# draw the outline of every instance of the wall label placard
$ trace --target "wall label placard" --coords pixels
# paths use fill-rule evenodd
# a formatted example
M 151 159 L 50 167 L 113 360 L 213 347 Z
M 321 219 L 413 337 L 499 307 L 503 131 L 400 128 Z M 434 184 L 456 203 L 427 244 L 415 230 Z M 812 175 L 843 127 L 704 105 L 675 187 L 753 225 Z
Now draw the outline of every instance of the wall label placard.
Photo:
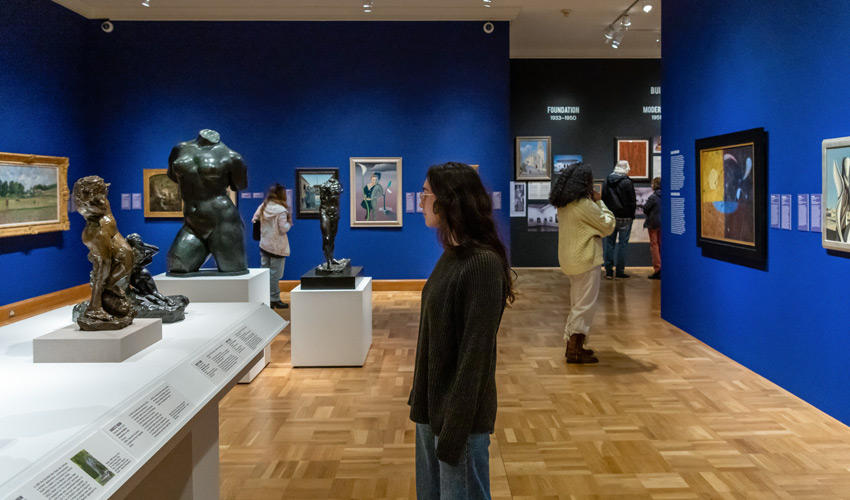
M 810 232 L 822 232 L 822 213 L 821 194 L 810 194 L 810 215 L 811 219 L 810 228 Z
M 809 194 L 797 194 L 798 216 L 798 231 L 809 231 Z
M 788 194 L 781 194 L 781 229 L 786 230 L 792 230 L 792 195 Z
M 776 194 L 770 194 L 770 227 L 774 229 L 781 229 L 780 210 L 780 195 Z
M 580 106 L 547 106 L 547 113 L 551 121 L 576 121 L 580 112 Z

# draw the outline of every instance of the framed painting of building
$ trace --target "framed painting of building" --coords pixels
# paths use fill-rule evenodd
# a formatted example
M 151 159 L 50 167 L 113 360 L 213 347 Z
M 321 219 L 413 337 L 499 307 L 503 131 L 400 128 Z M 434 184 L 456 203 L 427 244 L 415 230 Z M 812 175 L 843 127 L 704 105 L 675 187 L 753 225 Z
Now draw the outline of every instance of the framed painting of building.
M 69 158 L 24 154 L 0 153 L 0 237 L 26 235 L 56 231 L 69 230 L 68 203 L 70 195 L 67 178 Z
M 543 180 L 550 180 L 552 175 L 551 146 L 551 137 L 516 137 L 516 181 Z
M 403 209 L 402 172 L 402 158 L 350 158 L 351 209 L 350 214 L 351 227 L 401 227 L 403 223 L 402 216 Z
M 615 157 L 617 162 L 624 160 L 629 162 L 630 171 L 628 176 L 635 180 L 648 180 L 650 173 L 650 140 L 647 138 L 639 138 L 617 137 L 615 140 Z
M 750 263 L 763 264 L 766 260 L 766 171 L 766 136 L 763 128 L 758 128 L 696 140 L 697 245 L 702 248 L 704 254 L 737 263 L 742 259 Z
M 822 199 L 821 203 L 822 217 L 822 244 L 824 248 L 850 252 L 850 136 L 841 138 L 829 139 L 822 141 Z
M 335 178 L 339 180 L 338 168 L 295 168 L 295 174 L 296 178 L 295 185 L 295 214 L 297 218 L 304 219 L 318 219 L 320 202 L 319 187 L 331 178 Z

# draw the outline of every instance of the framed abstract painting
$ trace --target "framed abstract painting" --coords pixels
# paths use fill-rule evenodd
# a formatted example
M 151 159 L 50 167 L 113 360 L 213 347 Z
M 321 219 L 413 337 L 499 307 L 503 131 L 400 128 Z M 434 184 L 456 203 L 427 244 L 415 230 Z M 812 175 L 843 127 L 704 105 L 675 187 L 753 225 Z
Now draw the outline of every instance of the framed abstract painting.
M 351 213 L 350 213 L 351 227 L 401 227 L 403 223 L 402 218 L 403 205 L 402 174 L 402 158 L 350 158 Z
M 629 163 L 630 170 L 628 176 L 634 180 L 648 180 L 650 173 L 650 140 L 646 138 L 633 138 L 617 137 L 615 140 L 615 155 L 616 161 L 627 160 Z
M 822 244 L 824 248 L 850 252 L 850 136 L 841 138 L 827 139 L 822 142 L 822 234 Z
M 712 257 L 737 263 L 741 260 L 751 263 L 764 264 L 766 260 L 766 191 L 767 187 L 766 144 L 766 135 L 762 127 L 738 132 L 696 140 L 697 245 Z

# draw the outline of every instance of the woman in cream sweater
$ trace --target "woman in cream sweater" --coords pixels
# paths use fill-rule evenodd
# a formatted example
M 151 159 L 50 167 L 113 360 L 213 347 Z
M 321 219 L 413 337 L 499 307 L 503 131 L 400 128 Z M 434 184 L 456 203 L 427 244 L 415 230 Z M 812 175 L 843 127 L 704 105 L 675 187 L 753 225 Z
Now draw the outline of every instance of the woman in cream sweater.
M 615 217 L 601 200 L 601 195 L 593 190 L 592 170 L 581 162 L 567 168 L 556 181 L 548 200 L 558 209 L 559 231 L 559 244 L 558 253 L 561 270 L 570 279 L 570 310 L 565 327 L 564 339 L 568 341 L 565 357 L 568 363 L 594 363 L 598 362 L 592 351 L 583 347 L 595 312 L 601 277 L 599 269 L 603 261 L 602 238 L 612 233 L 615 226 Z

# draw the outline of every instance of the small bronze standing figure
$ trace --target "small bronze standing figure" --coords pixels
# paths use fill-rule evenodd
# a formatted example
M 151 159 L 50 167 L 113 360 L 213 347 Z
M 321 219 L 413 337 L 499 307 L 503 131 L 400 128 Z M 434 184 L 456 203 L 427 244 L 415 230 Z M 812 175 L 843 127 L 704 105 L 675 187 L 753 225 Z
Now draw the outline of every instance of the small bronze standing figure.
M 136 314 L 134 309 L 127 299 L 124 289 L 134 264 L 133 250 L 119 232 L 107 198 L 108 184 L 99 176 L 89 176 L 78 180 L 73 187 L 73 198 L 78 211 L 87 221 L 82 236 L 83 243 L 89 248 L 88 260 L 93 264 L 90 276 L 91 298 L 84 312 L 78 316 L 77 322 L 82 330 L 91 331 L 121 329 L 131 324 Z
M 350 259 L 343 259 L 337 260 L 333 258 L 335 237 L 337 233 L 338 223 L 340 217 L 339 204 L 340 195 L 344 191 L 342 186 L 336 178 L 332 177 L 319 187 L 320 197 L 320 205 L 319 212 L 325 262 L 316 268 L 317 274 L 335 274 L 343 272 L 350 264 Z
M 210 254 L 214 257 L 219 273 L 230 275 L 248 274 L 244 240 L 244 225 L 237 208 L 227 195 L 228 186 L 235 191 L 244 190 L 247 186 L 247 168 L 242 156 L 222 143 L 218 132 L 207 129 L 201 130 L 197 139 L 177 144 L 169 155 L 168 177 L 178 184 L 184 203 L 184 224 L 176 236 L 167 255 L 167 272 L 173 276 L 195 276 Z

